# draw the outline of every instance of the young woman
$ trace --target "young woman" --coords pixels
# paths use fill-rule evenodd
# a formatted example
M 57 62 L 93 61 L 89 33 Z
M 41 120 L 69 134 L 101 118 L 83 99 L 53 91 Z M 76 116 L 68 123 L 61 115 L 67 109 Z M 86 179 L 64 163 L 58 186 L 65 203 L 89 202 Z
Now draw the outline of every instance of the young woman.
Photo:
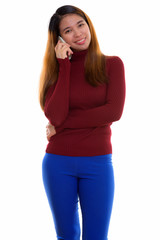
M 40 81 L 39 90 L 39 98 L 41 107 L 49 122 L 46 128 L 48 143 L 42 165 L 42 172 L 44 185 L 48 200 L 52 213 L 58 240 L 80 240 L 81 231 L 80 228 L 78 208 L 79 201 L 82 213 L 82 223 L 83 229 L 82 236 L 82 240 L 107 240 L 109 225 L 112 209 L 114 194 L 114 175 L 112 163 L 111 124 L 121 118 L 125 99 L 125 81 L 124 66 L 122 60 L 116 56 L 105 56 L 100 50 L 95 31 L 90 18 L 82 10 L 73 6 L 67 5 L 59 8 L 53 15 L 50 20 L 48 34 L 48 39 Z

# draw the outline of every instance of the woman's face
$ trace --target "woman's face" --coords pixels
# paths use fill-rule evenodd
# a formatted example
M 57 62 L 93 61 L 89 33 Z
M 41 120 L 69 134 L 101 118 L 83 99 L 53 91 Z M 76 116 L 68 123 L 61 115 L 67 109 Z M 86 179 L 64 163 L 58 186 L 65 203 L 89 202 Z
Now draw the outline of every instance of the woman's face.
M 84 19 L 80 16 L 76 14 L 66 14 L 62 19 L 59 26 L 61 36 L 64 40 L 64 41 L 70 45 L 73 50 L 78 51 L 84 50 L 88 48 L 91 40 L 91 36 L 90 31 L 88 25 Z

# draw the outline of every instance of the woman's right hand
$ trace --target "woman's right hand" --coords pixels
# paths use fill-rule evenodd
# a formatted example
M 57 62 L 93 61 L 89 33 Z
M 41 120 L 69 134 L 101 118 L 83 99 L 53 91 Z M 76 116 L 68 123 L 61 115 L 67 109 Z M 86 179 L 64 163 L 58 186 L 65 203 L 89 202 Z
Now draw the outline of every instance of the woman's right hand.
M 56 134 L 56 131 L 54 126 L 49 122 L 46 127 L 46 132 L 47 140 L 49 141 L 52 136 Z
M 73 52 L 70 48 L 70 45 L 66 43 L 64 43 L 59 40 L 56 46 L 55 47 L 56 57 L 59 58 L 64 59 L 68 57 L 73 54 Z

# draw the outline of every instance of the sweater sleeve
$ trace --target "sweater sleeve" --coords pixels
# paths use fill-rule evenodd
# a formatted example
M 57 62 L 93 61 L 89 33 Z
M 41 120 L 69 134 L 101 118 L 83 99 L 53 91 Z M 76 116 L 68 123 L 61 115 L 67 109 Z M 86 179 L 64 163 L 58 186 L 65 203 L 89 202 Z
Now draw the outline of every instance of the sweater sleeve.
M 44 109 L 44 113 L 46 117 L 47 117 L 51 124 L 57 127 L 63 123 L 66 118 L 68 114 L 69 108 L 69 92 L 70 72 L 70 61 L 67 59 L 69 58 L 61 59 L 58 58 L 59 68 L 58 78 L 55 84 L 52 85 L 48 90 L 46 96 Z
M 97 107 L 85 110 L 78 109 L 76 110 L 72 110 L 70 111 L 68 116 L 65 121 L 60 127 L 61 129 L 64 128 L 85 128 L 101 126 L 106 125 L 115 121 L 118 121 L 121 117 L 123 111 L 125 99 L 125 76 L 124 65 L 122 61 L 119 57 L 115 56 L 111 57 L 110 57 L 108 65 L 109 82 L 106 97 L 106 102 L 104 105 Z

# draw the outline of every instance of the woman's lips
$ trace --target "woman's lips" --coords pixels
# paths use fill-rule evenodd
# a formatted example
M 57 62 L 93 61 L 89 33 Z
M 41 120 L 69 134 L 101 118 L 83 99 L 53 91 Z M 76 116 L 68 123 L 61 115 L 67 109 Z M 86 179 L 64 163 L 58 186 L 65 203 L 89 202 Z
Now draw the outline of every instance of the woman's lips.
M 75 42 L 76 44 L 81 45 L 85 43 L 86 39 L 87 38 L 82 38 L 84 39 L 81 39 Z

